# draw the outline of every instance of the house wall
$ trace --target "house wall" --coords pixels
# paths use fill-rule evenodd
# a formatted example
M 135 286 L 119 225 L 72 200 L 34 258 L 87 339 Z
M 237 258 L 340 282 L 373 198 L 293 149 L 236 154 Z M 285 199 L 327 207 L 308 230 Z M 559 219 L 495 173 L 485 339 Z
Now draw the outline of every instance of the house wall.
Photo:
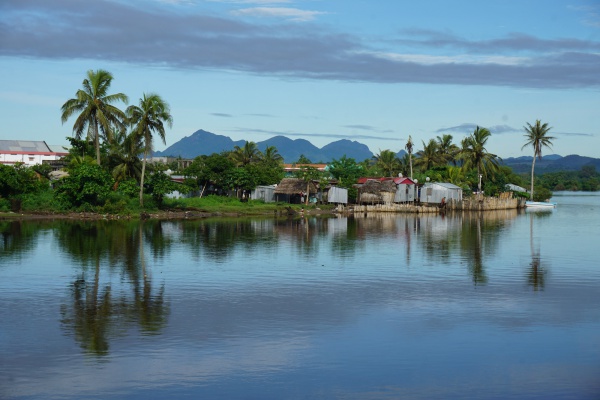
M 259 186 L 250 192 L 250 199 L 255 200 L 262 200 L 267 203 L 271 202 L 275 202 L 275 196 L 274 192 L 275 188 L 274 186 Z
M 399 184 L 395 195 L 394 202 L 398 203 L 409 202 L 413 202 L 415 199 L 415 185 Z
M 7 165 L 13 165 L 17 163 L 23 163 L 28 166 L 32 166 L 37 164 L 41 164 L 45 160 L 58 160 L 68 153 L 63 153 L 43 152 L 45 153 L 37 152 L 0 152 L 0 163 Z

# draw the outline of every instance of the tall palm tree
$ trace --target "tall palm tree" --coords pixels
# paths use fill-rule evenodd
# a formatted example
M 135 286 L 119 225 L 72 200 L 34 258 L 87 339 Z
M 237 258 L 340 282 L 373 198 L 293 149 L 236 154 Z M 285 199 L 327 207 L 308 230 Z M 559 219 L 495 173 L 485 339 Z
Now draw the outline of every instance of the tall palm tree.
M 459 147 L 452 143 L 453 136 L 449 134 L 445 134 L 442 136 L 437 136 L 438 152 L 440 155 L 440 159 L 447 163 L 451 161 L 454 161 L 454 165 L 456 165 L 454 160 L 457 155 L 459 151 Z
M 528 124 L 524 126 L 526 142 L 523 146 L 522 149 L 531 145 L 534 149 L 534 153 L 531 172 L 531 180 L 530 199 L 533 200 L 534 192 L 534 171 L 536 158 L 542 159 L 542 151 L 543 147 L 551 148 L 552 142 L 555 138 L 555 137 L 548 136 L 548 132 L 552 129 L 547 123 L 541 124 L 541 120 L 536 120 L 535 125 Z
M 491 134 L 491 133 L 488 129 L 477 126 L 474 132 L 462 141 L 462 148 L 458 156 L 464 161 L 463 167 L 466 171 L 472 168 L 477 168 L 477 176 L 479 181 L 478 186 L 478 191 L 481 192 L 481 178 L 487 176 L 497 170 L 500 159 L 497 155 L 487 152 L 485 146 Z
M 251 141 L 246 141 L 243 147 L 238 146 L 236 145 L 231 153 L 231 159 L 235 162 L 237 166 L 244 166 L 257 161 L 261 159 L 262 155 L 256 143 Z
M 400 166 L 400 162 L 397 156 L 393 151 L 389 150 L 379 151 L 381 152 L 373 157 L 375 164 L 382 172 L 386 176 L 394 176 L 395 171 L 399 170 Z
M 407 142 L 405 146 L 406 151 L 407 150 L 409 158 L 410 178 L 412 181 L 413 177 L 412 157 L 413 149 L 414 145 L 412 141 L 411 135 L 410 134 Z
M 133 127 L 132 133 L 142 141 L 143 145 L 143 156 L 139 195 L 140 207 L 143 207 L 143 191 L 147 156 L 151 154 L 153 147 L 153 134 L 157 134 L 166 145 L 165 134 L 165 123 L 171 128 L 173 120 L 168 103 L 166 102 L 157 94 L 152 93 L 148 94 L 144 93 L 139 102 L 139 106 L 129 106 L 126 111 L 129 121 Z
M 75 97 L 66 101 L 61 108 L 62 113 L 61 118 L 63 124 L 74 114 L 79 113 L 73 127 L 76 138 L 80 139 L 85 130 L 89 139 L 93 140 L 96 151 L 96 162 L 100 166 L 100 132 L 107 140 L 111 141 L 111 128 L 115 126 L 120 129 L 124 128 L 125 115 L 123 111 L 114 106 L 113 103 L 121 101 L 127 104 L 128 98 L 124 93 L 108 94 L 113 77 L 110 72 L 100 69 L 95 71 L 91 70 L 87 71 L 87 78 L 82 81 L 83 88 L 77 91 Z
M 278 164 L 283 163 L 284 159 L 282 155 L 280 154 L 275 146 L 267 146 L 263 154 L 263 161 L 264 161 L 268 164 L 273 164 L 277 165 Z
M 423 150 L 417 151 L 417 158 L 414 163 L 419 166 L 422 170 L 424 172 L 443 162 L 438 151 L 438 143 L 434 139 L 430 139 L 430 140 L 426 145 L 423 140 Z
M 124 131 L 114 133 L 114 140 L 110 147 L 109 154 L 110 165 L 112 169 L 112 174 L 115 181 L 115 190 L 121 182 L 129 178 L 133 178 L 139 181 L 141 177 L 141 161 L 138 154 L 143 153 L 143 144 L 141 138 L 133 132 L 128 134 Z

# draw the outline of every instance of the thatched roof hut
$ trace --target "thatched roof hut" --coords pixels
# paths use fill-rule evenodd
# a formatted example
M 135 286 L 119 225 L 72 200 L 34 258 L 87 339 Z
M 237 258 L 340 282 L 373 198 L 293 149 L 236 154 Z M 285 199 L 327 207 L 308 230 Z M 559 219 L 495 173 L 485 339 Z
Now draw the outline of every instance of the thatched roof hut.
M 304 180 L 297 178 L 284 178 L 280 182 L 275 189 L 274 194 L 284 194 L 291 195 L 303 193 L 306 193 L 307 188 L 307 184 Z M 308 185 L 309 194 L 317 194 L 317 189 L 314 183 L 310 182 Z

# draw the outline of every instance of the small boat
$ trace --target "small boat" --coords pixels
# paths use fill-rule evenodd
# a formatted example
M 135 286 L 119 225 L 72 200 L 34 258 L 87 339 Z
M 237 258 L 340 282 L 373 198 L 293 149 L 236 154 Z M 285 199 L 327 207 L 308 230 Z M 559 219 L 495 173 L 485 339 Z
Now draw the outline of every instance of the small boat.
M 526 201 L 525 206 L 527 208 L 540 208 L 544 209 L 555 208 L 557 205 L 557 203 L 551 202 L 544 202 Z

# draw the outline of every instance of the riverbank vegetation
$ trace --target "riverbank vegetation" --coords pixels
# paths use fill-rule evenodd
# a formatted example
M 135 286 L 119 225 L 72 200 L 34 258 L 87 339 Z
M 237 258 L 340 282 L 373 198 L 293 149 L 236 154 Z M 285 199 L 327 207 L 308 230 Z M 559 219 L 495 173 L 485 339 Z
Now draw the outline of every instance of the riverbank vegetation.
M 169 165 L 149 162 L 155 137 L 165 142 L 165 126 L 172 126 L 173 120 L 168 103 L 157 94 L 143 93 L 137 106 L 129 106 L 123 111 L 116 107 L 118 103 L 127 104 L 129 97 L 123 93 L 109 94 L 113 76 L 105 70 L 89 70 L 74 98 L 66 101 L 60 110 L 63 123 L 74 117 L 73 136 L 67 138 L 71 145 L 65 158 L 62 176 L 53 172 L 49 165 L 26 166 L 22 164 L 11 166 L 0 165 L 0 213 L 11 210 L 38 213 L 90 212 L 133 216 L 159 210 L 194 210 L 210 212 L 253 213 L 273 212 L 287 205 L 247 199 L 250 191 L 260 185 L 278 184 L 286 175 L 281 154 L 272 146 L 260 151 L 255 142 L 248 142 L 229 151 L 199 156 L 187 163 L 177 159 Z M 390 149 L 381 150 L 371 159 L 359 161 L 345 156 L 330 161 L 325 172 L 309 166 L 301 166 L 293 175 L 308 182 L 318 182 L 321 189 L 335 179 L 336 184 L 349 190 L 349 201 L 354 201 L 357 195 L 356 182 L 359 177 L 377 177 L 406 176 L 421 184 L 427 181 L 449 182 L 461 187 L 466 197 L 477 191 L 493 197 L 505 191 L 507 183 L 527 188 L 536 185 L 536 190 L 519 196 L 529 196 L 538 201 L 551 197 L 551 190 L 600 190 L 600 176 L 594 167 L 588 166 L 577 172 L 562 172 L 534 175 L 535 159 L 541 157 L 541 148 L 551 146 L 553 137 L 548 136 L 549 126 L 538 121 L 524 127 L 524 147 L 534 147 L 534 156 L 529 183 L 526 175 L 515 174 L 508 166 L 502 166 L 501 159 L 486 148 L 492 132 L 480 126 L 458 144 L 447 134 L 423 142 L 420 150 L 409 135 L 405 148 L 408 154 L 401 158 Z M 168 198 L 172 192 L 194 195 L 189 198 Z M 301 155 L 296 164 L 310 164 L 311 160 Z M 297 210 L 303 205 L 293 205 Z

